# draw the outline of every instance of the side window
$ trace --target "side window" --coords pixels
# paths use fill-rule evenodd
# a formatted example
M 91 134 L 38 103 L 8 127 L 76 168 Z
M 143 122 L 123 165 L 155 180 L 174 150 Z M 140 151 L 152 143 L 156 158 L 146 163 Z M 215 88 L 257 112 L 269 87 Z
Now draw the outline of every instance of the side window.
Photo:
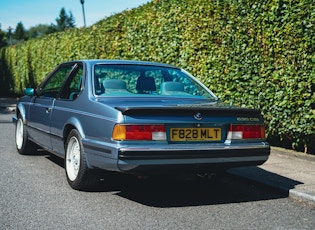
M 76 67 L 76 68 L 71 75 L 64 86 L 60 95 L 60 98 L 63 99 L 67 99 L 72 100 L 76 99 L 79 94 L 81 90 L 83 74 L 83 68 L 82 64 L 78 64 Z
M 67 66 L 63 66 L 56 71 L 48 80 L 42 88 L 41 91 L 41 95 L 44 97 L 51 97 L 56 98 L 65 80 L 73 68 L 73 65 L 65 65 Z

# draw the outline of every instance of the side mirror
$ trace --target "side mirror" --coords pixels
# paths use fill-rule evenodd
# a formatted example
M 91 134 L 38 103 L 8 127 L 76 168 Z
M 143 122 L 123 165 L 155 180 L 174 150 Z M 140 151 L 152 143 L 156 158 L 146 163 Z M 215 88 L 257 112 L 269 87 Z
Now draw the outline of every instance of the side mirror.
M 32 88 L 25 88 L 24 90 L 24 94 L 28 96 L 34 96 L 35 94 L 35 90 Z

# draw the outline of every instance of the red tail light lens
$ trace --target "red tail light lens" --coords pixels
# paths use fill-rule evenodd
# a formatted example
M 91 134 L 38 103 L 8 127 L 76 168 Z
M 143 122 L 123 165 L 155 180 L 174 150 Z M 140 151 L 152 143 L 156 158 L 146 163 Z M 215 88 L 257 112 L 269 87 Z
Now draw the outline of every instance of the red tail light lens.
M 164 125 L 126 125 L 116 124 L 113 131 L 112 138 L 115 140 L 166 140 L 166 130 Z
M 231 140 L 244 139 L 264 139 L 265 137 L 265 129 L 264 125 L 235 125 L 231 124 L 229 130 L 228 134 L 227 139 Z

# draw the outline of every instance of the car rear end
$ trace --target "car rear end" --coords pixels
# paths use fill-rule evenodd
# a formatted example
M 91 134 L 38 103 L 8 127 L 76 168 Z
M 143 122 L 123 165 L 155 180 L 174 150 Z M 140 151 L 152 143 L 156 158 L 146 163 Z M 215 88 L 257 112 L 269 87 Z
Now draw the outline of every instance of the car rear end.
M 206 106 L 185 106 L 159 108 L 149 107 L 117 107 L 125 117 L 125 122 L 122 124 L 116 124 L 113 131 L 112 139 L 118 143 L 118 166 L 121 171 L 138 174 L 159 174 L 182 173 L 206 173 L 226 170 L 227 168 L 262 164 L 267 160 L 270 153 L 270 147 L 265 138 L 265 127 L 259 110 L 237 108 Z

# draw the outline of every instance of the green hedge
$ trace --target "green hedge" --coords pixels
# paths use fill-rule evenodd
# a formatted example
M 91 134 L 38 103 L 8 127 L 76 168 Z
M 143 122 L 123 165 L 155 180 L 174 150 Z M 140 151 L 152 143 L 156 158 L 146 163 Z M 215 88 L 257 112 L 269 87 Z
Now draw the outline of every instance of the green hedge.
M 113 15 L 86 29 L 75 29 L 50 35 L 46 37 L 3 49 L 0 54 L 1 92 L 21 94 L 25 86 L 33 86 L 39 83 L 51 69 L 61 62 L 70 60 L 94 58 L 111 59 L 131 59 L 164 62 L 182 67 L 193 73 L 223 100 L 235 104 L 258 108 L 262 110 L 266 122 L 269 141 L 274 144 L 280 144 L 294 149 L 311 152 L 315 150 L 315 115 L 310 106 L 315 99 L 310 86 L 315 84 L 315 8 L 312 0 L 270 0 L 264 1 L 238 0 L 155 0 L 138 8 Z

